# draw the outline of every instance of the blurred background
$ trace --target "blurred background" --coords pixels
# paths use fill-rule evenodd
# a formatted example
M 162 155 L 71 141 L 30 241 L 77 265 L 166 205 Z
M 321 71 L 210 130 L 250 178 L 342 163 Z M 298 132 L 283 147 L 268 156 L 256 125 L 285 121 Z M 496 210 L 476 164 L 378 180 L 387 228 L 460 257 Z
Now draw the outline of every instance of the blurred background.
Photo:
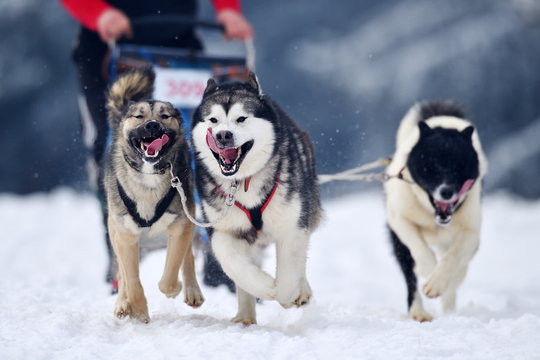
M 527 198 L 540 198 L 540 2 L 533 0 L 407 0 L 343 0 L 339 1 L 315 0 L 268 1 L 243 0 L 243 10 L 256 30 L 257 70 L 263 90 L 274 98 L 311 136 L 316 148 L 318 173 L 333 173 L 392 154 L 394 147 L 395 132 L 402 116 L 415 101 L 451 98 L 463 104 L 468 110 L 469 117 L 477 126 L 490 162 L 490 172 L 486 180 L 487 192 L 503 189 Z M 5 0 L 0 3 L 0 105 L 3 110 L 0 134 L 0 152 L 6 155 L 0 163 L 0 192 L 24 194 L 67 186 L 83 191 L 89 190 L 85 167 L 86 154 L 81 140 L 77 104 L 77 84 L 70 56 L 78 26 L 57 1 L 23 0 Z M 334 183 L 323 187 L 324 197 L 343 195 L 373 185 L 358 183 Z M 200 18 L 214 20 L 213 10 L 208 0 L 200 0 Z

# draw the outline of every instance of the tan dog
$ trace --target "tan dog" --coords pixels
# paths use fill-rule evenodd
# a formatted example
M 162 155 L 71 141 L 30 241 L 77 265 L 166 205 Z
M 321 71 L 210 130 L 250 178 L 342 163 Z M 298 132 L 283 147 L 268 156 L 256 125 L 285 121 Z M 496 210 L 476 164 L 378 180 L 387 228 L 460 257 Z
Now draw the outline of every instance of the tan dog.
M 196 279 L 192 249 L 194 226 L 186 217 L 182 209 L 180 198 L 171 184 L 170 166 L 183 184 L 189 211 L 194 212 L 193 183 L 187 144 L 182 126 L 182 119 L 178 111 L 169 103 L 151 100 L 142 100 L 151 98 L 155 75 L 151 68 L 130 72 L 120 77 L 112 86 L 108 95 L 109 124 L 112 130 L 112 143 L 104 163 L 105 171 L 103 183 L 107 195 L 108 227 L 112 245 L 118 261 L 119 290 L 115 313 L 120 318 L 128 316 L 145 323 L 149 321 L 147 302 L 139 278 L 139 242 L 143 233 L 148 239 L 165 232 L 167 236 L 167 254 L 164 272 L 158 287 L 167 297 L 176 297 L 182 289 L 182 284 L 178 279 L 179 269 L 183 264 L 184 296 L 185 302 L 192 307 L 199 307 L 204 300 Z

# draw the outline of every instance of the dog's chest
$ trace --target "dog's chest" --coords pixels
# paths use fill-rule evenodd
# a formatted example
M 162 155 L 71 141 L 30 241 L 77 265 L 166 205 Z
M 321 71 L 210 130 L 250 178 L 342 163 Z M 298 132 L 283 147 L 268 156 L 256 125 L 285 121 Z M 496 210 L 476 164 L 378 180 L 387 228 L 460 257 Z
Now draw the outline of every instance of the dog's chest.
M 257 233 L 259 238 L 263 238 L 268 239 L 298 228 L 301 204 L 297 196 L 290 199 L 285 199 L 285 189 L 278 186 L 270 198 L 261 195 L 254 191 L 243 192 L 243 189 L 239 190 L 235 199 L 236 203 L 231 209 L 227 217 L 214 226 L 217 230 L 230 231 L 248 231 L 254 229 L 256 225 L 254 218 L 256 216 L 260 216 L 262 221 L 262 227 Z M 221 214 L 212 207 L 207 207 L 207 213 L 210 219 L 217 219 Z
M 132 217 L 132 216 L 128 214 L 123 217 L 124 226 L 131 231 L 136 234 L 140 234 L 146 232 L 152 237 L 167 232 L 169 226 L 176 220 L 178 215 L 170 213 L 165 213 L 153 224 L 148 228 L 143 228 L 139 226 Z

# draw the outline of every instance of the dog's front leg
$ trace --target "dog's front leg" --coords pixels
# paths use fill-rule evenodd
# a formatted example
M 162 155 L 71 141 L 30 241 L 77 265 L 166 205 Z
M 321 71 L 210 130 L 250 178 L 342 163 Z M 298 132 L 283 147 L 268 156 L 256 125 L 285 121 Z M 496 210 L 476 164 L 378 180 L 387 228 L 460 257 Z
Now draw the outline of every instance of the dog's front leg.
M 139 235 L 132 232 L 126 229 L 115 221 L 112 216 L 109 216 L 108 224 L 112 243 L 116 254 L 121 275 L 119 278 L 120 283 L 120 292 L 117 301 L 115 312 L 116 316 L 120 318 L 127 316 L 134 318 L 144 323 L 148 323 L 150 319 L 148 312 L 147 303 L 139 277 Z
M 277 268 L 276 275 L 276 299 L 284 308 L 288 308 L 294 305 L 298 306 L 302 306 L 308 303 L 312 295 L 311 289 L 306 278 L 306 264 L 309 239 L 309 233 L 306 231 L 293 231 L 294 237 L 288 234 L 280 238 L 276 243 Z
M 437 264 L 437 260 L 434 252 L 427 244 L 420 232 L 417 226 L 399 216 L 389 216 L 389 223 L 390 227 L 398 236 L 400 240 L 409 250 L 415 263 L 415 272 L 418 276 L 429 277 Z
M 254 264 L 251 254 L 251 247 L 246 240 L 234 237 L 230 233 L 216 230 L 211 238 L 212 248 L 217 259 L 221 265 L 224 271 L 235 283 L 239 287 L 256 297 L 267 300 L 274 300 L 276 295 L 275 290 L 275 282 L 273 278 Z
M 158 284 L 160 291 L 170 298 L 175 298 L 180 292 L 182 288 L 182 284 L 178 279 L 179 271 L 190 243 L 193 236 L 194 226 L 191 222 L 185 221 L 174 221 L 168 228 L 168 238 L 166 260 L 163 274 L 161 279 Z
M 451 288 L 457 288 L 465 276 L 466 269 L 468 264 L 475 254 L 479 245 L 478 231 L 470 230 L 465 230 L 457 233 L 453 243 L 444 255 L 424 285 L 423 290 L 426 295 L 432 299 L 441 295 Z
M 202 305 L 205 300 L 197 281 L 193 251 L 192 250 L 192 242 L 190 242 L 189 247 L 186 252 L 183 264 L 182 271 L 184 283 L 184 302 L 188 305 L 192 307 L 196 308 Z
M 236 289 L 238 305 L 238 310 L 236 316 L 231 320 L 236 323 L 240 323 L 247 326 L 249 325 L 256 324 L 256 301 L 255 297 L 251 295 L 239 287 L 237 285 Z

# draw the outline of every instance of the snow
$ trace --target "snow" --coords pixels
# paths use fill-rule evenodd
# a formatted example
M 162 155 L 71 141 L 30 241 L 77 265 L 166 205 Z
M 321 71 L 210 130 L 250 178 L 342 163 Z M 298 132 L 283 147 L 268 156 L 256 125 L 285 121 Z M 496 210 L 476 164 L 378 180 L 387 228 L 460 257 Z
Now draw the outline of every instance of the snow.
M 166 299 L 156 287 L 164 264 L 164 251 L 154 251 L 142 262 L 141 275 L 149 304 L 152 321 L 146 325 L 130 320 L 118 320 L 112 315 L 115 298 L 109 294 L 104 279 L 106 257 L 98 203 L 92 196 L 63 189 L 52 193 L 28 196 L 0 195 L 0 215 L 3 224 L 0 256 L 3 272 L 0 289 L 0 359 L 271 359 L 540 359 L 540 266 L 536 256 L 540 250 L 540 201 L 528 202 L 503 194 L 491 194 L 483 202 L 484 218 L 481 247 L 459 292 L 457 313 L 439 317 L 431 323 L 417 323 L 405 317 L 406 306 L 404 281 L 391 252 L 385 226 L 382 194 L 377 191 L 356 194 L 346 198 L 325 202 L 326 221 L 313 237 L 308 260 L 308 277 L 314 291 L 314 301 L 306 308 L 285 310 L 274 302 L 258 304 L 258 326 L 244 327 L 229 321 L 236 311 L 236 300 L 224 287 L 216 289 L 202 286 L 207 301 L 200 309 L 191 309 L 180 300 Z M 428 307 L 439 315 L 438 302 L 429 300 Z M 272 256 L 270 251 L 265 267 L 271 269 Z

